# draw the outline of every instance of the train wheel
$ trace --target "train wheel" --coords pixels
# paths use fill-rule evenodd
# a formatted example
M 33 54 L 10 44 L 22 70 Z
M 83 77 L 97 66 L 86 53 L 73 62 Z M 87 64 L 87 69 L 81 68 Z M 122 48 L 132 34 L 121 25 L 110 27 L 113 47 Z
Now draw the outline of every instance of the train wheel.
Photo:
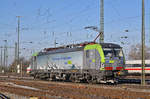
M 70 79 L 70 74 L 66 74 L 64 82 L 65 81 L 69 81 Z
M 77 83 L 81 81 L 76 77 L 78 76 L 72 75 L 71 75 L 70 79 L 71 81 Z
M 76 82 L 76 80 L 74 76 L 71 76 L 70 79 L 72 82 Z
M 90 77 L 87 77 L 87 83 L 93 83 L 93 81 L 92 76 L 88 76 Z
M 50 80 L 55 81 L 56 81 L 56 76 L 55 75 L 51 75 Z

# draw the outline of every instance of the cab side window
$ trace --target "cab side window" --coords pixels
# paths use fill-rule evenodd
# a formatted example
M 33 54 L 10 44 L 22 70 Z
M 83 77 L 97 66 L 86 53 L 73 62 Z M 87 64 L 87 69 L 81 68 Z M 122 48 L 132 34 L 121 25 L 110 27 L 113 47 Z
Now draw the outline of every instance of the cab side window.
M 89 50 L 87 50 L 86 53 L 86 58 L 89 58 Z

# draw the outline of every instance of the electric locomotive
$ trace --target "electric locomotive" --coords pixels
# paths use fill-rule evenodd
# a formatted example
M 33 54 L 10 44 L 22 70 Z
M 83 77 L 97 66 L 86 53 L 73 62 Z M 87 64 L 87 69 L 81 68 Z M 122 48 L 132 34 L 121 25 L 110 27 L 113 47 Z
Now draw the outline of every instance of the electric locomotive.
M 33 55 L 33 61 L 30 67 L 30 75 L 35 77 L 36 78 L 54 80 L 59 80 L 76 82 L 80 82 L 99 83 L 106 83 L 108 82 L 115 83 L 120 76 L 124 74 L 125 59 L 124 56 L 122 49 L 119 45 L 111 43 L 101 43 L 89 42 L 85 42 L 85 43 L 66 45 L 68 46 L 62 46 L 54 48 L 47 48 L 40 52 Z

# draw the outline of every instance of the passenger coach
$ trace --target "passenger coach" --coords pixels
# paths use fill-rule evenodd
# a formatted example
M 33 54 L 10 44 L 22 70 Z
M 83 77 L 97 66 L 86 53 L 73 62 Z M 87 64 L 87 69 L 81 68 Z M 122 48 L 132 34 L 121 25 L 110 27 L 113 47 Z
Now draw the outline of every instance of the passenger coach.
M 142 70 L 142 63 L 141 62 L 143 61 L 139 60 L 130 60 L 126 61 L 126 66 L 125 70 L 127 70 L 129 74 L 141 74 Z M 150 60 L 145 60 L 145 72 L 146 74 L 150 74 Z

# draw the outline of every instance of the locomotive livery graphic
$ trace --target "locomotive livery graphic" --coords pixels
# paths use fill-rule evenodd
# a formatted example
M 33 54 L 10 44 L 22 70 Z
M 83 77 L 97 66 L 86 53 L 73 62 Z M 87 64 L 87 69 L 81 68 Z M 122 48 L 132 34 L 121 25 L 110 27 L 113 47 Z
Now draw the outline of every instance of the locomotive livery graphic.
M 101 82 L 106 83 L 108 82 L 115 83 L 117 78 L 124 74 L 125 61 L 124 56 L 122 49 L 119 45 L 111 43 L 103 43 L 99 44 L 94 42 L 87 42 L 85 43 L 68 45 L 54 48 L 47 48 L 40 52 L 33 55 L 33 61 L 31 65 L 30 66 L 30 75 L 35 77 L 36 78 L 54 80 L 60 80 L 76 82 L 86 81 L 87 82 L 94 82 L 99 83 Z

